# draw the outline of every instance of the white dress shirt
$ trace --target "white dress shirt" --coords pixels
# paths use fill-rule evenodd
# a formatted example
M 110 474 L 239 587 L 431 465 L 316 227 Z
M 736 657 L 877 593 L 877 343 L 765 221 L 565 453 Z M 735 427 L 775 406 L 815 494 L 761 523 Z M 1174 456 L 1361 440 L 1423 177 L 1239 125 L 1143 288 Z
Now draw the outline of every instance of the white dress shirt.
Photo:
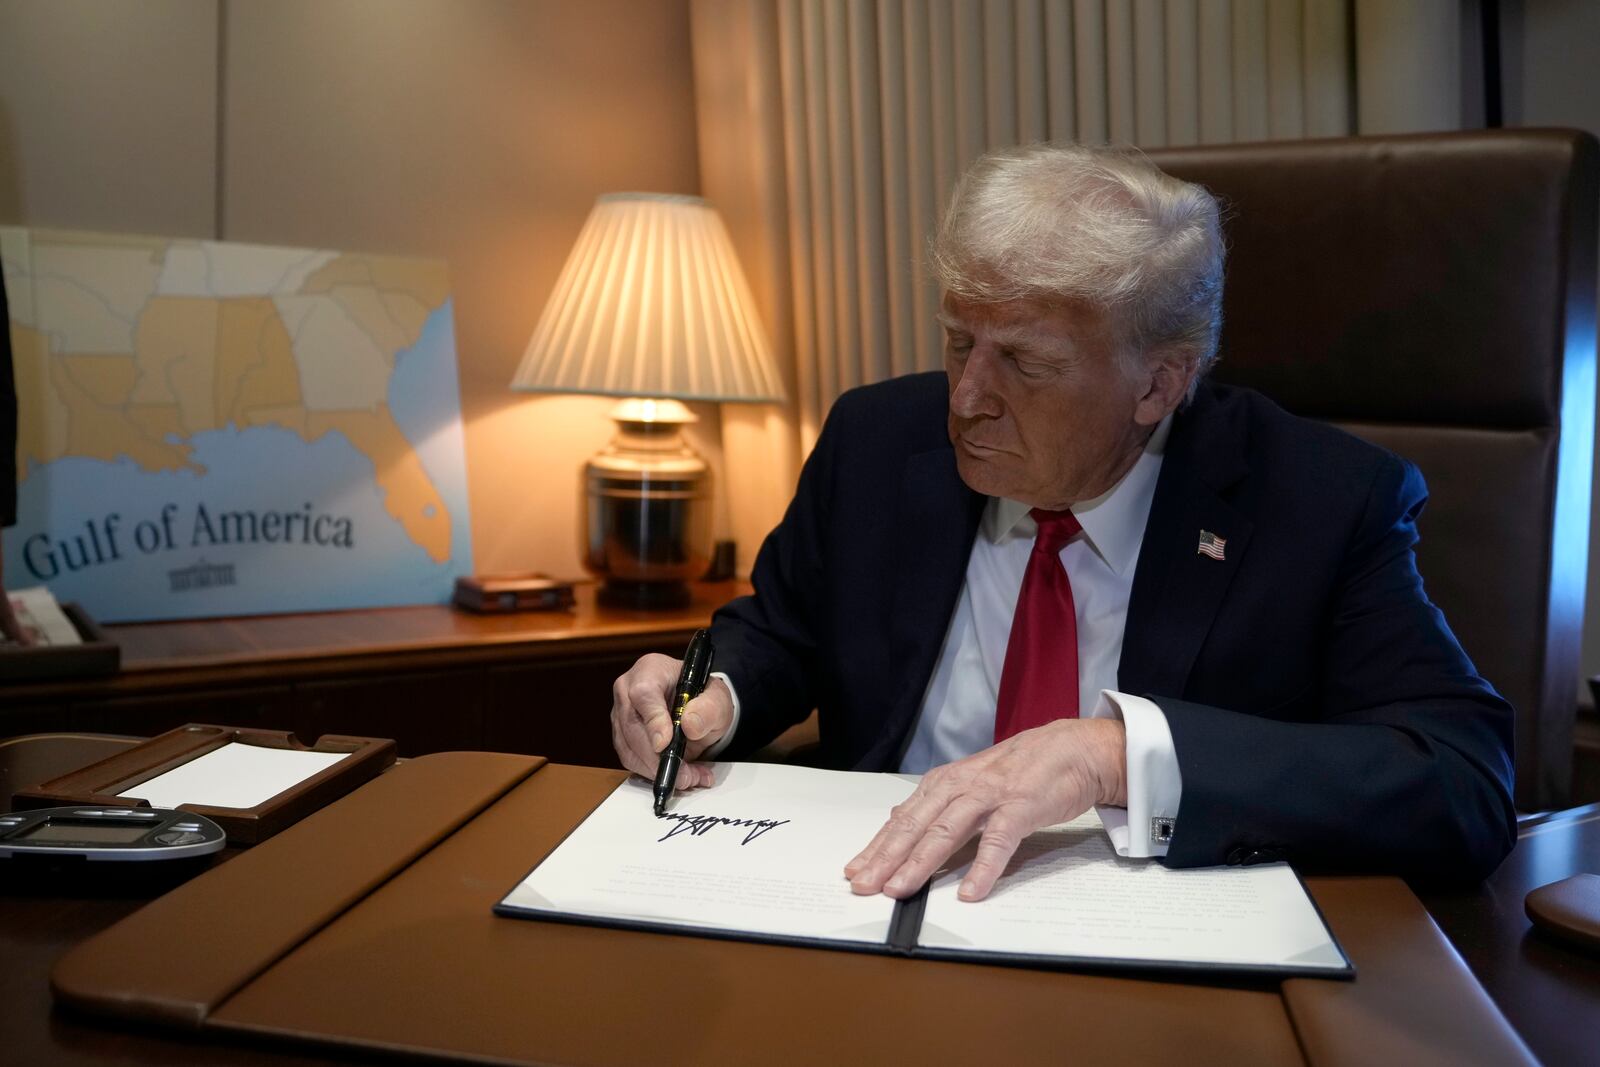
M 1166 717 L 1152 701 L 1115 691 L 1126 617 L 1136 564 L 1170 428 L 1170 416 L 1157 427 L 1132 469 L 1108 493 L 1070 508 L 1083 529 L 1059 553 L 1072 585 L 1078 640 L 1080 706 L 1085 717 L 1117 717 L 1125 723 L 1129 807 L 1097 809 L 1118 852 L 1129 857 L 1165 856 L 1181 796 L 1181 775 Z M 965 581 L 921 705 L 918 721 L 898 769 L 918 774 L 992 746 L 998 691 L 1010 629 L 1036 530 L 1028 505 L 1008 499 L 989 498 L 969 558 Z M 733 696 L 734 714 L 728 730 L 701 758 L 713 758 L 731 742 L 739 721 L 739 701 L 734 681 L 718 671 Z
M 1170 427 L 1170 416 L 1155 429 L 1142 455 L 1120 482 L 1100 497 L 1071 506 L 1083 530 L 1059 553 L 1072 586 L 1078 638 L 1079 706 L 1084 716 L 1122 718 L 1127 735 L 1128 807 L 1098 809 L 1120 855 L 1139 857 L 1165 855 L 1181 793 L 1181 778 L 1166 717 L 1152 701 L 1115 691 L 1127 610 L 1136 565 Z M 920 773 L 992 746 L 999 684 L 1020 589 L 1037 530 L 1026 504 L 1003 498 L 989 498 L 970 554 L 964 585 L 953 614 L 909 744 L 900 764 L 901 772 Z M 1167 820 L 1156 833 L 1152 833 L 1152 820 Z

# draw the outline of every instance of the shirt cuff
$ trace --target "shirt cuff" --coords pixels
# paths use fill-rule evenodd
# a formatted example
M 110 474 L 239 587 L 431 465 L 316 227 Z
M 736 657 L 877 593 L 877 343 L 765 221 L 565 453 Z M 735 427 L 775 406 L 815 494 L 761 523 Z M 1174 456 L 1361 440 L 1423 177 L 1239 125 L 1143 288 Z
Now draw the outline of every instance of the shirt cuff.
M 736 688 L 725 672 L 714 672 L 709 676 L 714 679 L 720 679 L 727 687 L 732 699 L 732 716 L 728 729 L 716 742 L 701 753 L 699 760 L 714 760 L 731 742 L 738 726 L 740 715 L 740 702 Z
M 1103 689 L 1089 718 L 1117 718 L 1124 723 L 1126 738 L 1127 786 L 1128 808 L 1096 807 L 1118 855 L 1131 858 L 1165 857 L 1174 832 L 1182 788 L 1181 774 L 1168 722 L 1158 705 L 1148 699 Z

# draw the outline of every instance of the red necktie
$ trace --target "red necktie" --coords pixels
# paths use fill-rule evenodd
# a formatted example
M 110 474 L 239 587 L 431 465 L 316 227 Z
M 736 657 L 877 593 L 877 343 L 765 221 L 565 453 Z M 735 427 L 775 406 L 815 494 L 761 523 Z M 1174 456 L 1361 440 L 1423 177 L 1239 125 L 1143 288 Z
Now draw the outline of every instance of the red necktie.
M 997 743 L 1019 732 L 1062 718 L 1076 718 L 1079 714 L 1078 648 L 1074 602 L 1069 577 L 1058 553 L 1082 528 L 1071 512 L 1034 509 L 1031 513 L 1039 528 L 1023 579 L 1009 637 L 998 696 L 994 736 Z

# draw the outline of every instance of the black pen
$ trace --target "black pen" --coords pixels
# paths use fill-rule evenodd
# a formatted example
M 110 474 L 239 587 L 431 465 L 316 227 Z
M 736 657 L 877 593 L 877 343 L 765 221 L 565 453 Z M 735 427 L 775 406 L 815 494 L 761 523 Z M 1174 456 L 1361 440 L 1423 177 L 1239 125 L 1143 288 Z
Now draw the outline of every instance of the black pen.
M 661 753 L 653 788 L 655 814 L 659 817 L 665 814 L 666 804 L 674 789 L 682 762 L 686 740 L 682 729 L 681 720 L 686 705 L 703 691 L 709 678 L 714 652 L 708 630 L 699 628 L 692 637 L 686 650 L 680 675 L 673 694 L 671 712 L 673 726 L 671 739 Z

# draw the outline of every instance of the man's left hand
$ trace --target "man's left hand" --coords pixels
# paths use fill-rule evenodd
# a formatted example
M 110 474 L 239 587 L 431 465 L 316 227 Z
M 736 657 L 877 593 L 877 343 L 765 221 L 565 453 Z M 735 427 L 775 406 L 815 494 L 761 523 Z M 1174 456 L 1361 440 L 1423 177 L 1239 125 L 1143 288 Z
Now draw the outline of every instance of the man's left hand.
M 886 893 L 895 899 L 910 896 L 974 834 L 982 833 L 976 856 L 957 893 L 962 900 L 975 901 L 986 897 L 1022 841 L 1035 830 L 1075 818 L 1095 804 L 1126 806 L 1125 733 L 1121 721 L 1102 719 L 1063 719 L 1022 732 L 972 756 L 930 770 L 863 851 L 843 868 L 855 894 Z

